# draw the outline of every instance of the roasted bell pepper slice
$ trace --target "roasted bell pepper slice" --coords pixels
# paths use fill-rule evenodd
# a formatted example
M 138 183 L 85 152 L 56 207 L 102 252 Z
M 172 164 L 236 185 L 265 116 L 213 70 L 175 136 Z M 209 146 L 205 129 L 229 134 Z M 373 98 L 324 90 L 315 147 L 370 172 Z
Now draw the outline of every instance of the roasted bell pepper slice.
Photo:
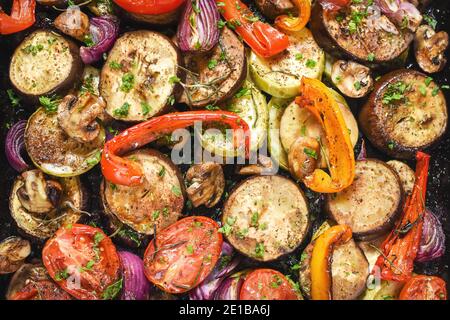
M 12 5 L 11 14 L 9 15 L 4 12 L 0 5 L 0 34 L 4 35 L 16 33 L 26 29 L 34 24 L 35 20 L 35 8 L 36 4 L 35 0 L 14 0 Z
M 410 279 L 412 275 L 414 265 L 414 261 L 418 252 L 422 233 L 423 220 L 423 216 L 425 209 L 425 199 L 428 175 L 430 156 L 422 152 L 417 152 L 416 157 L 417 162 L 416 164 L 415 183 L 411 194 L 407 199 L 403 211 L 402 217 L 396 226 L 382 244 L 381 249 L 382 252 L 378 258 L 375 265 L 381 270 L 381 279 L 404 282 Z
M 300 95 L 295 100 L 298 105 L 305 108 L 311 112 L 323 127 L 327 143 L 328 150 L 329 174 L 321 169 L 317 169 L 310 175 L 305 177 L 303 181 L 307 187 L 314 191 L 322 193 L 336 193 L 346 188 L 352 184 L 355 174 L 355 164 L 354 153 L 350 138 L 349 132 L 338 105 L 329 89 L 319 80 L 303 77 L 301 82 Z
M 188 127 L 193 125 L 197 122 L 220 122 L 229 126 L 233 131 L 234 146 L 245 146 L 245 152 L 247 157 L 249 153 L 250 133 L 248 125 L 244 120 L 234 113 L 225 111 L 189 111 L 187 112 L 179 112 L 163 115 L 138 124 L 125 130 L 107 142 L 104 146 L 101 161 L 101 167 L 104 178 L 114 184 L 124 185 L 128 186 L 139 185 L 143 182 L 143 174 L 140 165 L 133 161 L 122 158 L 121 156 L 129 151 L 136 149 L 157 139 L 162 135 L 170 133 L 175 130 Z
M 332 254 L 335 246 L 346 243 L 348 241 L 352 238 L 352 231 L 350 227 L 346 225 L 337 225 L 331 227 L 316 239 L 313 250 L 311 260 L 311 296 L 313 300 L 332 300 L 331 285 L 331 269 Z
M 286 49 L 289 45 L 289 41 L 287 36 L 270 25 L 259 21 L 258 19 L 246 5 L 239 0 L 216 0 L 220 12 L 227 22 L 228 26 L 237 32 L 256 54 L 263 57 L 270 57 L 279 53 Z
M 309 21 L 311 14 L 311 7 L 310 0 L 291 0 L 298 9 L 298 17 L 292 17 L 287 15 L 283 15 L 279 16 L 275 19 L 275 25 L 279 28 L 286 31 L 299 31 L 303 29 Z
M 120 7 L 129 12 L 137 14 L 142 14 L 155 15 L 168 13 L 173 11 L 180 7 L 186 0 L 114 0 L 115 3 Z

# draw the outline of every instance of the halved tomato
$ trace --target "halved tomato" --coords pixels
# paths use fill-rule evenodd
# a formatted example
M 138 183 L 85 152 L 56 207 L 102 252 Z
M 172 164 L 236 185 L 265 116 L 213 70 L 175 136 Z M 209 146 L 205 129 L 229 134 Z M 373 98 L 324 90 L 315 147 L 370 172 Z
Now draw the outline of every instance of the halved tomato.
M 51 281 L 47 280 L 43 280 L 41 281 L 31 282 L 29 283 L 19 291 L 14 294 L 10 299 L 13 300 L 71 300 L 72 298 L 71 296 L 60 288 L 59 288 L 57 284 Z
M 120 260 L 115 247 L 111 240 L 101 229 L 81 224 L 65 225 L 59 229 L 52 238 L 47 241 L 42 253 L 42 257 L 43 263 L 52 279 L 75 298 L 86 300 L 111 299 L 120 292 L 122 281 L 120 278 Z
M 282 273 L 272 269 L 256 269 L 247 275 L 240 291 L 240 300 L 299 300 L 300 297 L 291 283 Z
M 446 282 L 441 278 L 434 276 L 421 275 L 417 275 L 408 280 L 404 286 L 399 296 L 399 300 L 447 300 Z
M 221 252 L 222 241 L 222 236 L 218 231 L 218 226 L 216 222 L 208 217 L 200 216 L 192 216 L 180 220 L 158 233 L 150 243 L 146 250 L 144 257 L 145 275 L 150 281 L 166 292 L 178 294 L 183 293 L 195 287 L 207 277 L 214 267 L 218 260 Z

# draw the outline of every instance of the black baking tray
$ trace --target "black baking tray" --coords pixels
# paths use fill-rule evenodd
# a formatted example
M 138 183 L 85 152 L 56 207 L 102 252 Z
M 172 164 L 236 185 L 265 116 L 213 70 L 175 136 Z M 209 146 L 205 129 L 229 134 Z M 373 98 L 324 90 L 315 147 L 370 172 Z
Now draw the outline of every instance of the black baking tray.
M 0 197 L 0 240 L 20 233 L 9 213 L 8 200 L 12 183 L 17 174 L 9 165 L 5 158 L 4 149 L 4 142 L 6 134 L 10 125 L 22 119 L 27 119 L 36 107 L 31 105 L 23 105 L 23 107 L 12 107 L 5 91 L 11 88 L 8 76 L 8 68 L 11 55 L 14 49 L 20 42 L 32 29 L 12 36 L 0 36 Z M 443 258 L 433 262 L 416 266 L 416 272 L 428 274 L 436 274 L 442 276 L 447 282 L 448 291 L 450 291 L 449 275 L 450 243 L 450 221 L 448 217 L 450 205 L 450 130 L 447 130 L 445 136 L 437 146 L 431 150 L 426 151 L 431 154 L 431 161 L 426 204 L 442 221 L 446 236 L 446 252 Z M 98 167 L 83 175 L 82 179 L 91 196 L 89 210 L 92 214 L 92 218 L 102 226 L 102 210 L 99 203 L 98 196 L 100 171 Z M 446 1 L 435 0 L 425 12 L 435 18 L 438 22 L 437 30 L 445 30 L 450 33 L 450 2 Z M 285 273 L 290 273 L 295 280 L 296 276 L 289 267 L 298 261 L 299 254 L 304 246 L 303 246 L 294 253 L 278 261 L 264 265 L 276 268 Z M 323 201 L 322 196 L 310 192 L 305 193 L 310 201 L 316 227 L 325 219 L 321 209 Z M 49 27 L 55 13 L 48 11 L 38 11 L 36 27 Z M 441 73 L 433 75 L 434 80 L 439 84 L 450 84 L 450 62 Z M 228 167 L 225 172 L 228 180 L 227 187 L 231 188 L 241 178 L 235 175 L 233 167 Z M 0 275 L 0 301 L 4 297 L 11 275 Z M 366 140 L 368 156 L 388 160 L 385 155 L 378 153 Z M 220 203 L 216 209 L 206 211 L 196 210 L 195 214 L 211 215 L 216 219 L 220 214 Z M 42 247 L 42 243 L 33 242 L 33 251 L 29 259 L 39 258 Z M 353 111 L 356 115 L 363 100 L 349 101 Z M 410 53 L 407 68 L 419 69 Z M 0 5 L 7 11 L 12 1 L 6 0 L 0 0 Z M 125 30 L 141 28 L 139 26 L 127 23 L 123 28 Z M 244 261 L 243 266 L 253 266 L 262 265 L 249 261 Z M 445 90 L 447 101 L 450 105 L 450 91 Z M 159 30 L 170 34 L 174 30 Z M 185 214 L 191 214 L 190 209 L 185 209 Z M 381 75 L 389 70 L 380 70 Z M 142 248 L 133 250 L 142 253 Z M 188 166 L 182 166 L 183 172 Z M 119 247 L 124 243 L 117 243 Z M 450 60 L 449 52 L 447 56 Z M 414 163 L 409 164 L 414 167 Z

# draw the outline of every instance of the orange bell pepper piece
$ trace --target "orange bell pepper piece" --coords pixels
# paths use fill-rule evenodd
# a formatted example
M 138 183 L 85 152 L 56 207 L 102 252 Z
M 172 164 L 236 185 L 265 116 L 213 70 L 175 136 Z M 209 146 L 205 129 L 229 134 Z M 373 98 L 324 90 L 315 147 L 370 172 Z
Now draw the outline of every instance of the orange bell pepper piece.
M 301 82 L 300 95 L 294 100 L 298 105 L 305 108 L 311 112 L 323 127 L 327 141 L 330 175 L 321 169 L 317 169 L 310 175 L 305 177 L 303 181 L 307 187 L 314 191 L 322 193 L 336 193 L 346 188 L 352 184 L 355 174 L 355 164 L 354 153 L 350 138 L 349 132 L 338 105 L 329 89 L 319 80 L 303 77 Z
M 346 225 L 336 225 L 328 229 L 321 235 L 317 239 L 314 245 L 311 261 L 311 296 L 313 300 L 332 300 L 331 285 L 331 260 L 334 246 L 345 243 L 352 238 L 352 231 L 350 227 Z
M 310 0 L 291 0 L 298 9 L 298 17 L 292 17 L 287 15 L 283 15 L 279 16 L 275 19 L 275 25 L 279 28 L 286 31 L 299 31 L 303 29 L 309 21 L 311 14 L 311 7 Z

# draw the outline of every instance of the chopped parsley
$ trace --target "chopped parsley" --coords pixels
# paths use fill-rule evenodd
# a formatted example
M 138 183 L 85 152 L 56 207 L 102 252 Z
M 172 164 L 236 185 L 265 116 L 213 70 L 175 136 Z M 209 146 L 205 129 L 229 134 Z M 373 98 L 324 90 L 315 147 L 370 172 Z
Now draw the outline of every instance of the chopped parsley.
M 209 59 L 208 65 L 208 69 L 212 70 L 213 69 L 217 66 L 218 62 L 216 59 L 211 59 L 210 61 Z
M 148 114 L 149 113 L 151 109 L 150 105 L 146 102 L 141 102 L 141 105 L 142 113 L 144 116 Z
M 135 79 L 133 74 L 131 73 L 127 73 L 122 76 L 122 83 L 120 87 L 120 90 L 127 93 L 130 92 L 134 85 L 134 83 Z
M 396 83 L 390 84 L 388 86 L 386 91 L 383 96 L 382 100 L 383 104 L 387 104 L 388 105 L 396 102 L 405 101 L 405 97 L 404 95 L 411 87 L 411 86 L 402 81 L 397 81 Z
M 41 44 L 36 44 L 38 45 L 29 45 L 21 50 L 27 54 L 32 54 L 32 56 L 36 56 L 38 52 L 42 51 L 44 48 L 45 47 Z
M 375 60 L 375 54 L 373 53 L 369 53 L 367 57 L 367 60 L 371 62 Z
M 128 115 L 130 107 L 130 104 L 127 102 L 125 102 L 120 108 L 116 109 L 113 111 L 113 115 L 117 117 L 126 117 Z
M 241 88 L 235 95 L 236 98 L 240 98 L 242 97 L 250 94 L 250 89 L 248 88 Z
M 6 91 L 11 104 L 13 107 L 17 107 L 20 106 L 20 101 L 21 99 L 15 94 L 14 90 L 10 89 L 9 89 Z
M 180 188 L 177 186 L 173 185 L 171 190 L 174 195 L 178 197 L 179 195 L 180 197 L 182 193 Z
M 309 59 L 306 62 L 306 67 L 310 68 L 314 68 L 316 66 L 317 62 L 315 60 Z
M 264 257 L 265 252 L 265 248 L 263 243 L 258 243 L 255 248 L 255 256 L 260 258 Z
M 60 103 L 60 99 L 55 97 L 50 97 L 42 96 L 38 98 L 41 105 L 42 105 L 47 113 L 54 113 L 57 111 L 59 103 Z
M 193 246 L 190 244 L 186 246 L 186 251 L 189 255 L 193 254 L 194 250 Z
M 101 158 L 101 150 L 98 150 L 95 154 L 85 160 L 87 165 L 89 166 L 93 166 L 99 163 Z
M 308 148 L 304 148 L 304 150 L 303 150 L 305 154 L 312 158 L 316 159 L 316 160 L 318 159 L 317 152 L 315 150 Z
M 109 64 L 110 68 L 114 70 L 120 70 L 123 66 L 122 64 L 115 61 L 111 61 Z
M 423 15 L 423 18 L 426 23 L 431 27 L 434 29 L 436 29 L 437 25 L 437 20 L 432 17 L 428 15 Z
M 66 279 L 70 276 L 67 269 L 63 269 L 65 270 L 61 270 L 55 273 L 55 280 L 57 281 L 61 281 Z
M 102 298 L 105 300 L 111 300 L 115 298 L 118 295 L 122 288 L 123 282 L 123 278 L 120 278 L 118 281 L 112 284 L 106 288 L 102 295 Z
M 171 76 L 169 79 L 169 83 L 172 84 L 178 83 L 182 80 L 180 78 L 174 75 L 175 76 Z

